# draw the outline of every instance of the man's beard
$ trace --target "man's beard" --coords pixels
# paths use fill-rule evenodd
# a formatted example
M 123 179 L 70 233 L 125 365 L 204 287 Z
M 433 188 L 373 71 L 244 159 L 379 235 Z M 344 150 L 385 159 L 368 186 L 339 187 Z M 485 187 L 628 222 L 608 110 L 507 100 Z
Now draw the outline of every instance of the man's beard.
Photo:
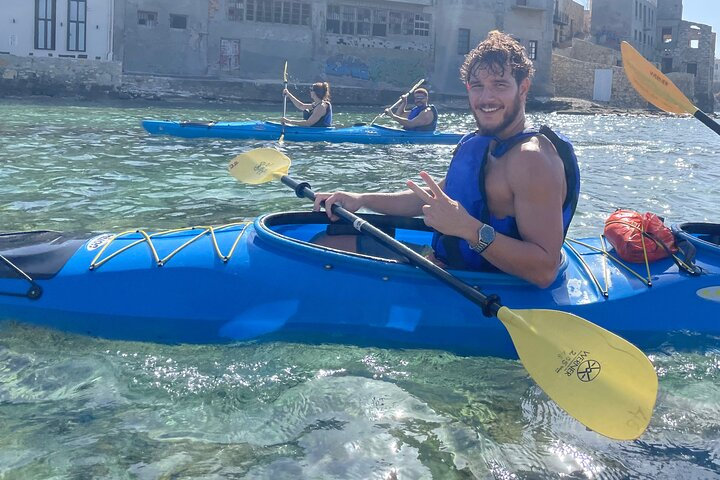
M 520 113 L 521 107 L 521 98 L 519 92 L 518 92 L 509 110 L 505 110 L 502 121 L 499 125 L 493 128 L 483 126 L 475 109 L 471 109 L 477 125 L 479 133 L 484 136 L 488 136 L 492 137 L 503 131 L 505 129 L 515 121 Z

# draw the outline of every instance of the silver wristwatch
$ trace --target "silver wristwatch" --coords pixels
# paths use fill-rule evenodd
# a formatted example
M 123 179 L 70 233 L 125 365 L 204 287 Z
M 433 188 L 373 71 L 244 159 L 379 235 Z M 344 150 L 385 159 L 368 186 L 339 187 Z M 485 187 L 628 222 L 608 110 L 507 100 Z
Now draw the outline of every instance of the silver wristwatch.
M 483 224 L 478 230 L 478 242 L 475 244 L 470 244 L 470 248 L 475 252 L 479 254 L 483 252 L 495 239 L 495 231 L 493 227 L 487 224 Z

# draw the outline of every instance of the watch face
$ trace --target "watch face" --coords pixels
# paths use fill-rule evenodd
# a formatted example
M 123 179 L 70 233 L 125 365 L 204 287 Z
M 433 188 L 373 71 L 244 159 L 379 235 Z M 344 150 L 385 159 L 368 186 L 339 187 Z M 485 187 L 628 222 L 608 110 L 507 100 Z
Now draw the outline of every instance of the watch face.
M 480 229 L 479 236 L 480 241 L 484 243 L 489 243 L 493 241 L 495 237 L 495 231 L 491 226 L 487 225 L 482 225 L 484 226 Z

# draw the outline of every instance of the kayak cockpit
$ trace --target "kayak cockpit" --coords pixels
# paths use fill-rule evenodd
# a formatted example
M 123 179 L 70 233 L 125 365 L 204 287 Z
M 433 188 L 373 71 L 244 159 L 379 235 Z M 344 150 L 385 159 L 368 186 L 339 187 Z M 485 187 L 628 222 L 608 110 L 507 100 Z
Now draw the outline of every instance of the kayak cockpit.
M 355 235 L 359 234 L 350 224 L 341 222 L 330 222 L 325 212 L 283 212 L 264 215 L 255 220 L 255 232 L 260 239 L 282 249 L 307 258 L 318 258 L 331 264 L 338 263 L 364 269 L 371 269 L 378 272 L 390 272 L 397 273 L 403 269 L 407 274 L 428 276 L 415 268 L 411 268 L 406 261 L 343 251 L 315 244 L 313 240 L 322 235 Z M 397 216 L 373 214 L 357 214 L 362 218 L 398 241 L 419 245 L 431 245 L 433 230 L 420 218 L 412 218 Z M 470 283 L 477 284 L 510 285 L 529 285 L 526 281 L 505 273 L 462 270 L 453 270 L 453 274 Z M 568 264 L 564 255 L 560 271 L 562 273 Z
M 720 224 L 699 222 L 688 222 L 672 226 L 672 230 L 677 240 L 681 241 L 684 240 L 693 245 L 696 249 L 701 250 L 705 253 L 720 255 Z
M 36 279 L 48 279 L 56 275 L 69 259 L 85 241 L 85 239 L 77 238 L 55 231 L 43 230 L 0 234 L 0 278 L 13 278 L 24 277 Z
M 301 242 L 311 243 L 318 234 L 337 235 L 358 235 L 359 233 L 352 225 L 344 222 L 331 222 L 324 212 L 284 212 L 261 216 L 257 221 L 263 230 L 268 230 Z M 387 215 L 371 214 L 359 214 L 359 216 L 389 235 L 401 241 L 417 240 L 429 243 L 432 236 L 432 229 L 426 225 L 421 218 L 413 218 Z

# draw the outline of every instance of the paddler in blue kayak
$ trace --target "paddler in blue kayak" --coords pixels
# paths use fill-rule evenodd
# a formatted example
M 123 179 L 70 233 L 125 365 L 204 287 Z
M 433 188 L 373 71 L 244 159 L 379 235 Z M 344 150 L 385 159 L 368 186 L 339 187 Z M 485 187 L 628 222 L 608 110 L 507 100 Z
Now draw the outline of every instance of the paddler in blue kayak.
M 285 117 L 281 117 L 281 123 L 288 125 L 315 127 L 328 127 L 332 126 L 332 106 L 330 102 L 330 87 L 328 82 L 315 82 L 310 89 L 310 94 L 312 103 L 304 103 L 299 100 L 289 92 L 286 87 L 283 91 L 283 95 L 287 96 L 296 108 L 303 111 L 303 120 L 292 120 Z
M 441 265 L 451 268 L 504 271 L 543 288 L 550 286 L 557 276 L 561 262 L 561 248 L 579 197 L 580 177 L 576 158 L 571 143 L 546 127 L 532 128 L 526 120 L 525 107 L 534 68 L 523 46 L 507 34 L 495 30 L 467 55 L 460 70 L 461 78 L 467 89 L 471 111 L 479 130 L 465 136 L 456 147 L 445 178 L 437 182 L 426 172 L 419 173 L 426 186 L 422 187 L 409 179 L 407 190 L 395 193 L 357 193 L 341 192 L 317 194 L 314 209 L 331 211 L 332 204 L 339 204 L 353 212 L 363 208 L 384 214 L 406 216 L 423 216 L 425 223 L 435 231 L 431 245 L 413 247 Z M 325 246 L 387 258 L 399 257 L 367 235 L 324 235 L 314 241 Z M 331 219 L 337 220 L 335 215 L 328 213 Z
M 424 88 L 418 88 L 413 91 L 414 108 L 407 109 L 409 94 L 405 94 L 400 97 L 401 100 L 395 112 L 390 108 L 385 110 L 386 115 L 393 119 L 402 125 L 403 129 L 414 131 L 433 131 L 437 128 L 438 112 L 434 105 L 429 104 L 429 92 Z

